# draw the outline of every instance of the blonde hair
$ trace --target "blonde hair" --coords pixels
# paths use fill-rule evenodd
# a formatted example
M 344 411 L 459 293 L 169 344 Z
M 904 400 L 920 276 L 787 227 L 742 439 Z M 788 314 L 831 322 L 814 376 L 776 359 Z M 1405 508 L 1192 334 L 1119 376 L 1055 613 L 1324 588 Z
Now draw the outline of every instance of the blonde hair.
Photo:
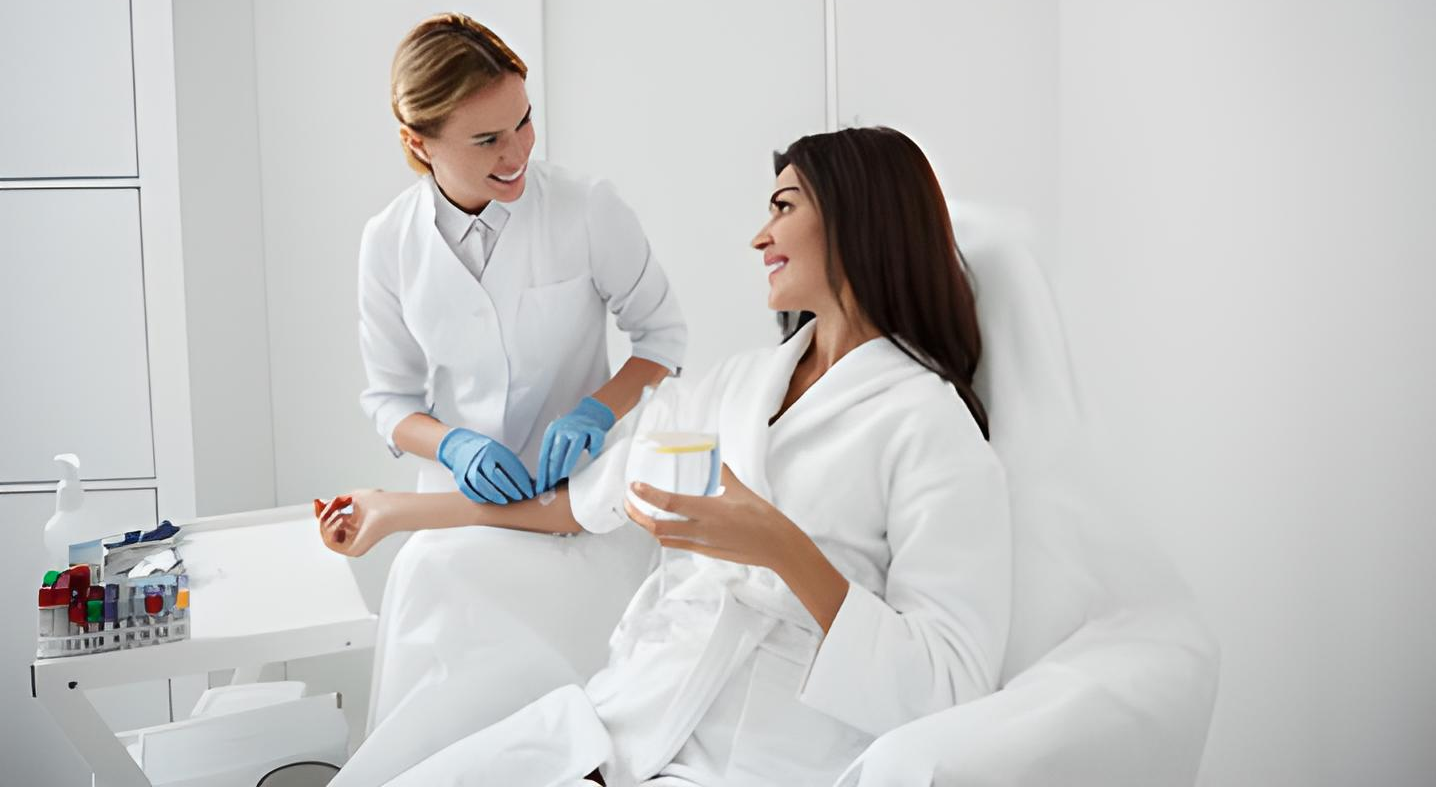
M 396 119 L 409 131 L 426 136 L 434 136 L 456 106 L 479 90 L 498 81 L 509 72 L 526 78 L 527 66 L 493 31 L 465 15 L 457 13 L 444 13 L 426 19 L 411 30 L 401 42 L 396 52 L 391 71 L 391 106 Z M 422 175 L 431 172 L 430 166 L 414 155 L 401 130 L 401 141 L 409 166 Z

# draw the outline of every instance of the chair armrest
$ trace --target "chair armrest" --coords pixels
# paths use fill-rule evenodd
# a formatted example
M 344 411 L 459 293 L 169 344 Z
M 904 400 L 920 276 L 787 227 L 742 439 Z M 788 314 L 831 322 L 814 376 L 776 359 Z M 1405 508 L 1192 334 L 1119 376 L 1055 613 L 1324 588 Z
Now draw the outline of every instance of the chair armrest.
M 1199 766 L 1216 692 L 1220 656 L 1215 640 L 1191 611 L 1170 609 L 1143 613 L 1127 611 L 1088 622 L 1067 640 L 996 693 L 912 722 L 879 737 L 837 782 L 837 787 L 925 787 L 929 785 L 1165 785 L 1193 784 Z

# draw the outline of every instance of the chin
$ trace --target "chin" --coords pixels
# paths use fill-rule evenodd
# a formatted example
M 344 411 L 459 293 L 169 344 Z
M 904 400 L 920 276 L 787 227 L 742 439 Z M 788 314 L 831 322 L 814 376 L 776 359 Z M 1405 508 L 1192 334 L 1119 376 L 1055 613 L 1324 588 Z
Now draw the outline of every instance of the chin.
M 527 173 L 519 182 L 517 190 L 511 194 L 496 195 L 492 198 L 502 203 L 510 203 L 515 202 L 521 198 L 526 191 L 527 185 Z
M 768 302 L 768 308 L 773 311 L 802 311 L 801 307 L 788 302 L 788 300 L 780 296 L 769 295 Z

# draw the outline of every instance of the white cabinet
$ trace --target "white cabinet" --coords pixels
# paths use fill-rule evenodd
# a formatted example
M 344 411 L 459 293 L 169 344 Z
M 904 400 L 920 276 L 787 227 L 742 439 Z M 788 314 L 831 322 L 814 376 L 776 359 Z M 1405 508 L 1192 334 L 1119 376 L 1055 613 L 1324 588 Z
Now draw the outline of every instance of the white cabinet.
M 0 122 L 0 180 L 71 177 L 133 177 L 137 175 L 135 110 L 129 3 L 118 0 L 67 0 L 57 3 L 6 2 L 0 5 L 0 107 L 4 108 L 4 122 Z
M 0 435 L 0 531 L 6 538 L 0 557 L 0 701 L 9 716 L 0 744 L 0 785 L 90 785 L 90 770 L 39 704 L 32 699 L 29 664 L 33 658 L 36 590 L 46 567 L 41 528 L 53 509 L 54 454 L 77 452 L 87 484 L 86 508 L 102 510 L 119 531 L 152 525 L 158 514 L 181 520 L 195 515 L 183 262 L 181 255 L 171 5 L 169 0 L 64 0 L 58 3 L 0 2 L 0 211 Z M 170 686 L 162 680 L 89 692 L 99 716 L 116 729 L 143 726 L 170 720 Z
M 137 173 L 135 154 L 135 85 L 129 29 L 129 4 L 119 0 L 67 0 L 62 3 L 0 3 L 0 101 L 6 120 L 0 126 L 0 178 L 133 178 Z
M 144 284 L 141 254 L 138 190 L 127 188 L 110 189 L 9 189 L 0 191 L 0 365 L 0 412 L 4 412 L 7 431 L 0 457 L 0 484 L 56 480 L 53 455 L 67 452 L 79 454 L 86 479 L 154 478 Z
M 43 707 L 31 698 L 29 666 L 34 657 L 37 591 L 45 571 L 58 566 L 50 566 L 43 545 L 43 526 L 54 511 L 54 493 L 45 492 L 0 493 L 0 537 L 5 545 L 0 554 L 0 630 L 6 634 L 0 638 L 0 701 L 7 717 L 0 755 L 5 769 L 0 782 L 6 785 L 54 785 L 58 787 L 77 787 L 90 784 L 90 771 Z M 168 721 L 170 713 L 167 683 L 163 680 L 93 691 L 90 697 L 101 717 L 115 729 L 126 729 Z M 153 526 L 157 515 L 154 489 L 86 491 L 85 509 L 99 512 L 114 523 L 116 531 Z

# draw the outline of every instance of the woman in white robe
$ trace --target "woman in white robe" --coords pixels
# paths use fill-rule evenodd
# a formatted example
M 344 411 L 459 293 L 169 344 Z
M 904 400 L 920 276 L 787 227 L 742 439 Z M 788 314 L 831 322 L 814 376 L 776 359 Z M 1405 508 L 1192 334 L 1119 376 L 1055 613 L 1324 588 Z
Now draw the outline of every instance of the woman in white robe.
M 639 589 L 610 639 L 610 663 L 583 686 L 560 689 L 397 773 L 363 769 L 359 756 L 334 784 L 566 784 L 594 775 L 610 785 L 827 784 L 877 736 L 909 721 L 995 691 L 1009 625 L 1011 548 L 1004 472 L 985 439 L 985 414 L 970 385 L 980 352 L 973 302 L 937 181 L 917 145 L 890 129 L 853 129 L 803 138 L 778 157 L 770 220 L 753 241 L 770 270 L 769 307 L 802 315 L 782 345 L 733 357 L 692 388 L 667 382 L 646 406 L 615 425 L 605 454 L 574 474 L 555 501 L 530 500 L 502 507 L 478 506 L 460 495 L 355 492 L 351 514 L 326 509 L 320 529 L 328 544 L 345 554 L 361 554 L 391 531 L 484 524 L 532 531 L 608 534 L 636 521 L 668 549 L 666 562 Z M 718 433 L 724 462 L 721 495 L 693 498 L 635 485 L 633 493 L 682 521 L 651 520 L 625 500 L 625 460 L 635 434 L 676 429 Z M 405 730 L 380 730 L 360 748 L 405 747 Z M 463 718 L 464 696 L 453 693 L 453 714 L 431 714 L 427 722 L 447 725 Z

